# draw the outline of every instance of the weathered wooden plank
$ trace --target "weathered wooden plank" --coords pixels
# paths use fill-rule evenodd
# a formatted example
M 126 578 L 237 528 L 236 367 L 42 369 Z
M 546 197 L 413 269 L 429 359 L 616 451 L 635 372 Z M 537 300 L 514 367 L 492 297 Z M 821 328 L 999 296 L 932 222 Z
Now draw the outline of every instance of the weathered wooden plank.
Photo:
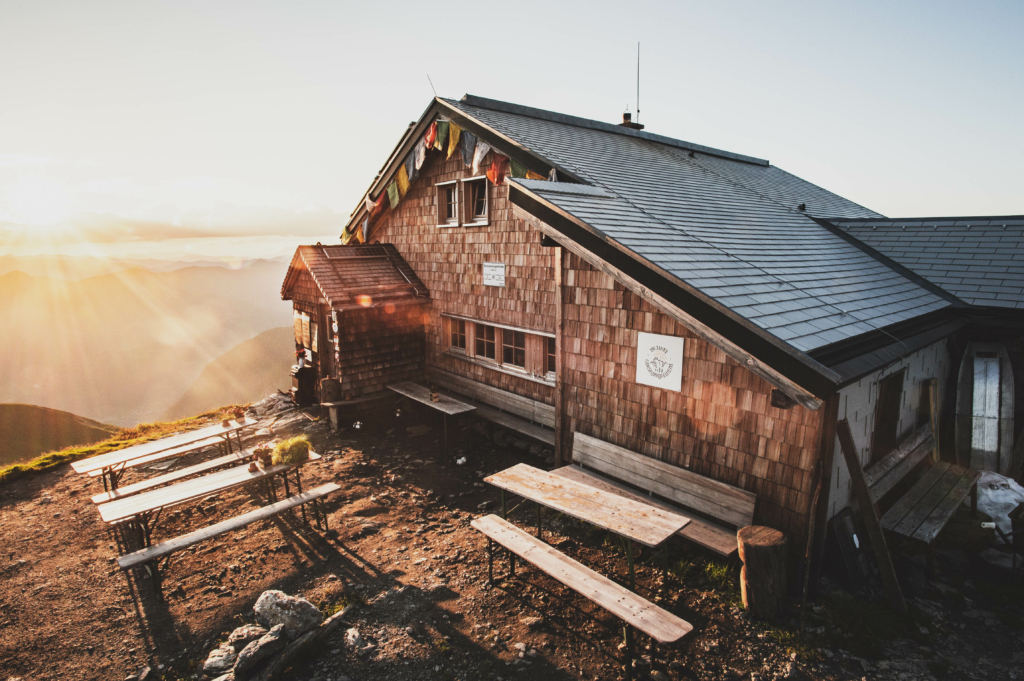
M 241 461 L 254 455 L 252 448 L 240 452 L 236 452 L 159 476 L 92 496 L 93 503 L 100 504 L 134 495 L 149 489 L 163 485 L 227 465 Z
M 621 483 L 575 465 L 555 469 L 552 474 L 567 478 L 615 494 L 657 507 L 673 513 L 682 513 L 681 509 L 659 499 L 643 495 Z M 736 531 L 724 528 L 701 518 L 690 517 L 690 522 L 676 534 L 728 558 L 737 551 Z
M 875 464 L 864 470 L 864 477 L 869 487 L 873 487 L 891 472 L 909 455 L 932 436 L 931 424 L 928 424 L 916 431 L 904 440 L 891 452 Z
M 949 463 L 941 462 L 930 467 L 920 479 L 883 515 L 881 522 L 883 529 L 892 530 L 907 516 L 948 471 Z
M 691 522 L 689 518 L 677 513 L 670 513 L 646 503 L 642 503 L 532 467 L 526 464 L 517 465 L 488 477 L 483 481 L 512 493 L 648 546 L 657 546 Z
M 225 444 L 224 438 L 213 436 L 197 442 L 183 445 L 130 460 L 121 465 L 115 466 L 115 470 L 131 469 L 171 458 L 182 457 L 200 451 L 209 447 Z M 88 472 L 89 477 L 98 477 L 105 474 L 106 469 L 100 468 Z
M 254 510 L 187 534 L 174 538 L 153 546 L 119 557 L 117 561 L 120 567 L 126 570 L 149 561 L 164 557 L 169 554 L 236 529 L 239 529 L 259 520 L 267 518 L 341 489 L 338 484 L 328 483 L 292 496 L 286 499 Z
M 225 427 L 220 423 L 192 431 L 171 436 L 77 461 L 71 464 L 73 470 L 79 473 L 88 473 L 95 470 L 111 467 L 149 455 L 165 451 L 173 448 L 198 442 L 214 436 L 223 436 L 256 424 L 256 421 L 247 418 L 241 423 L 231 420 L 229 426 Z
M 738 527 L 748 525 L 752 522 L 756 500 L 756 494 L 705 477 L 693 472 L 625 449 L 577 432 L 574 437 L 573 461 L 630 483 Z
M 451 390 L 494 407 L 511 413 L 550 428 L 554 428 L 555 416 L 554 406 L 451 373 L 438 369 L 431 369 L 429 373 L 430 378 Z
M 245 466 L 238 466 L 126 498 L 101 504 L 98 508 L 102 520 L 109 523 L 121 521 L 141 514 L 183 503 L 217 493 L 280 473 L 296 466 L 292 464 L 272 466 L 252 472 Z M 320 457 L 311 452 L 310 457 L 312 461 Z
M 612 581 L 494 515 L 473 519 L 471 525 L 486 536 L 508 549 L 546 574 L 577 592 L 637 629 L 645 633 L 661 643 L 673 643 L 692 631 L 692 626 L 687 622 Z
M 890 470 L 889 474 L 883 477 L 871 486 L 871 498 L 876 502 L 901 481 L 926 457 L 933 451 L 934 441 L 930 437 L 901 459 L 897 465 Z
M 900 521 L 891 528 L 893 532 L 910 537 L 916 532 L 919 527 L 932 513 L 940 504 L 942 500 L 954 487 L 968 469 L 961 468 L 945 462 L 941 462 L 934 467 L 940 467 L 945 469 L 941 477 L 930 486 L 913 507 Z
M 841 450 L 845 459 L 852 484 L 879 568 L 892 605 L 899 612 L 906 612 L 907 607 L 898 582 L 885 539 L 863 472 L 855 443 L 847 419 L 837 422 L 836 428 Z
M 553 447 L 555 440 L 555 432 L 524 420 L 483 405 L 476 405 L 476 415 L 509 429 Z
M 970 493 L 980 476 L 980 472 L 969 469 L 963 469 L 963 475 L 955 483 L 925 520 L 921 523 L 911 536 L 911 538 L 930 544 L 945 526 L 964 500 Z
M 455 415 L 475 410 L 476 407 L 445 395 L 439 395 L 438 401 L 431 401 L 430 396 L 430 388 L 411 382 L 405 382 L 386 386 L 388 389 L 431 408 L 449 415 Z

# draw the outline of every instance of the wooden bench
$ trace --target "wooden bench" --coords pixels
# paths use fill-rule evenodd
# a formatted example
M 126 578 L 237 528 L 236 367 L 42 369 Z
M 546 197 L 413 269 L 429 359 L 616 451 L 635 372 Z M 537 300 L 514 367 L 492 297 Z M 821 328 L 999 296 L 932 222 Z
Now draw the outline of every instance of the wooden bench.
M 729 556 L 738 550 L 736 530 L 753 523 L 756 494 L 700 475 L 691 471 L 639 454 L 581 433 L 574 433 L 573 462 L 578 465 L 558 469 L 552 473 L 669 510 L 680 511 L 674 504 L 714 519 L 728 527 L 688 514 L 692 521 L 680 531 L 679 535 L 720 555 Z M 656 494 L 672 503 L 651 497 L 650 493 Z M 648 492 L 647 496 L 639 493 L 635 488 Z
M 125 470 L 168 459 L 189 455 L 210 447 L 219 446 L 222 452 L 226 441 L 219 436 L 213 436 L 193 443 L 182 445 L 127 461 L 120 467 Z M 98 477 L 105 474 L 105 469 L 97 469 L 89 472 L 89 477 Z
M 631 626 L 641 631 L 660 643 L 673 643 L 692 631 L 692 625 L 557 550 L 495 515 L 489 515 L 472 520 L 471 525 L 489 539 L 489 580 L 493 582 L 493 542 L 497 543 L 559 582 L 587 598 Z M 627 646 L 627 657 L 632 655 Z M 627 671 L 631 661 L 627 660 Z
M 159 560 L 169 559 L 171 554 L 234 530 L 240 529 L 250 524 L 276 515 L 284 511 L 312 502 L 319 502 L 324 496 L 342 488 L 334 483 L 328 483 L 320 486 L 201 529 L 119 557 L 117 561 L 120 568 L 127 571 L 137 567 L 146 567 L 153 580 L 154 589 L 159 597 L 161 593 Z M 327 516 L 323 508 L 314 503 L 314 514 L 321 529 L 327 530 Z
M 880 518 L 881 527 L 893 533 L 930 546 L 968 495 L 972 495 L 972 508 L 976 510 L 977 494 L 976 484 L 981 474 L 977 471 L 945 462 L 932 462 L 935 444 L 930 425 L 926 425 L 899 444 L 895 450 L 865 470 L 864 475 L 872 502 L 877 505 L 882 498 L 899 484 L 924 461 L 929 469 L 905 491 Z
M 555 410 L 553 406 L 438 369 L 431 368 L 428 373 L 429 380 L 449 391 L 459 394 L 461 399 L 476 407 L 476 415 L 493 422 L 503 427 L 553 447 L 555 440 Z

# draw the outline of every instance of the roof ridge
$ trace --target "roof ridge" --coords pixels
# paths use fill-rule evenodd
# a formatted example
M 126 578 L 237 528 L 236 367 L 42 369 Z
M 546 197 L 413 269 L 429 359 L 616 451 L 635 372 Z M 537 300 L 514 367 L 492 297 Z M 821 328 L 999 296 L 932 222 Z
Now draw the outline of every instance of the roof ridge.
M 505 112 L 555 122 L 628 136 L 728 159 L 763 166 L 771 166 L 768 160 L 718 149 L 665 136 L 629 128 L 623 126 L 575 116 L 477 96 L 466 93 L 461 100 L 443 98 L 450 103 L 459 103 L 480 108 Z
M 981 220 L 991 221 L 1006 220 L 1024 220 L 1024 215 L 977 215 L 973 216 L 942 216 L 920 217 L 898 217 L 876 218 L 822 218 L 836 225 L 841 225 L 847 223 L 863 223 L 867 224 L 887 222 L 897 224 L 901 223 L 916 222 Z

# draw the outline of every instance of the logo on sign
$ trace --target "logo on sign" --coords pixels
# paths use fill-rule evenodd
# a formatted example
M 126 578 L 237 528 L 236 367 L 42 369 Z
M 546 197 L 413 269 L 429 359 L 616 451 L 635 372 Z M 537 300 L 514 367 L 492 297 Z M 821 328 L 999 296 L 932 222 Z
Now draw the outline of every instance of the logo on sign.
M 674 364 L 670 359 L 668 349 L 660 345 L 656 345 L 649 348 L 647 359 L 645 359 L 645 367 L 651 376 L 658 379 L 664 379 L 669 377 L 673 370 Z
M 642 332 L 638 332 L 637 348 L 636 383 L 671 390 L 681 390 L 684 350 L 684 338 Z

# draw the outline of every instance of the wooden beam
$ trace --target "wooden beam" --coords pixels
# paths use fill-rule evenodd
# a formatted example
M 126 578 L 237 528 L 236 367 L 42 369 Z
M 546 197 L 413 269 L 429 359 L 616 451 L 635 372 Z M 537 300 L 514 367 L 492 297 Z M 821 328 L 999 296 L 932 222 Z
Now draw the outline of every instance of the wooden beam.
M 818 589 L 824 553 L 834 459 L 835 442 L 839 405 L 841 397 L 839 393 L 834 393 L 828 398 L 824 409 L 818 411 L 821 415 L 819 445 L 819 469 L 818 482 L 815 493 L 816 498 L 810 509 L 810 525 L 808 529 L 808 543 L 805 559 L 804 599 L 815 597 Z
M 848 421 L 844 419 L 838 422 L 836 428 L 841 450 L 846 461 L 852 484 L 878 565 L 893 608 L 898 612 L 904 613 L 908 610 L 898 582 L 879 519 L 867 485 Z
M 808 409 L 817 409 L 823 404 L 823 400 L 795 383 L 718 333 L 710 327 L 699 321 L 665 298 L 644 286 L 628 275 L 574 242 L 563 237 L 563 246 L 592 266 L 610 276 L 632 292 L 651 303 L 738 362 L 742 366 L 761 377 Z M 513 206 L 514 215 L 552 238 L 559 237 L 561 233 L 518 206 Z
M 563 271 L 564 261 L 564 255 L 562 247 L 556 247 L 554 253 L 555 285 L 556 345 L 556 361 L 555 418 L 554 468 L 558 468 L 570 458 L 566 455 L 571 449 L 571 434 L 566 422 L 566 372 L 564 328 L 564 305 L 563 290 L 564 275 Z

